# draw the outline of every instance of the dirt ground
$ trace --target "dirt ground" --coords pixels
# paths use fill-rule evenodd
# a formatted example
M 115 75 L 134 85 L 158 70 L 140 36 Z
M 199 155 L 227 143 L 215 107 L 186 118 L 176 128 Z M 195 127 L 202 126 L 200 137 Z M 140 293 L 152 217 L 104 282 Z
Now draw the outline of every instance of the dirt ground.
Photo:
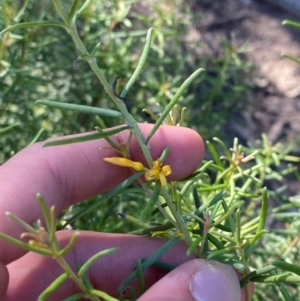
M 246 59 L 254 63 L 255 72 L 251 80 L 254 87 L 251 91 L 251 105 L 245 103 L 245 109 L 237 119 L 243 121 L 238 123 L 229 119 L 225 129 L 230 137 L 238 137 L 240 141 L 249 141 L 253 143 L 261 138 L 261 133 L 266 133 L 273 144 L 282 141 L 285 147 L 292 143 L 296 145 L 294 154 L 300 156 L 300 65 L 281 56 L 285 53 L 300 57 L 300 30 L 282 25 L 282 21 L 286 19 L 300 21 L 300 17 L 287 12 L 276 6 L 272 6 L 268 1 L 260 0 L 197 0 L 194 10 L 199 14 L 199 19 L 190 30 L 188 39 L 200 39 L 208 44 L 210 53 L 202 53 L 206 55 L 213 55 L 219 51 L 222 36 L 229 39 L 234 32 L 237 46 L 247 43 Z M 281 182 L 275 181 L 268 182 L 268 187 L 275 190 L 282 185 L 287 185 L 286 195 L 300 194 L 300 183 L 292 177 Z M 271 208 L 277 206 L 278 200 L 273 199 L 270 204 Z M 268 223 L 270 227 L 276 227 L 274 219 L 270 219 Z
M 285 53 L 300 57 L 300 30 L 282 25 L 282 21 L 286 19 L 300 21 L 300 18 L 287 12 L 282 9 L 262 0 L 216 0 L 212 1 L 198 0 L 194 8 L 199 14 L 199 19 L 189 33 L 192 39 L 200 39 L 208 44 L 212 55 L 220 49 L 220 37 L 224 36 L 229 39 L 233 32 L 236 38 L 236 44 L 239 46 L 247 43 L 247 51 L 245 55 L 248 60 L 254 63 L 256 70 L 252 80 L 255 87 L 252 92 L 253 106 L 247 108 L 242 114 L 243 123 L 236 124 L 230 120 L 226 129 L 230 131 L 232 135 L 240 137 L 244 141 L 254 141 L 259 138 L 264 131 L 273 142 L 284 140 L 290 143 L 298 141 L 300 155 L 300 118 L 299 114 L 300 108 L 300 65 L 280 56 Z

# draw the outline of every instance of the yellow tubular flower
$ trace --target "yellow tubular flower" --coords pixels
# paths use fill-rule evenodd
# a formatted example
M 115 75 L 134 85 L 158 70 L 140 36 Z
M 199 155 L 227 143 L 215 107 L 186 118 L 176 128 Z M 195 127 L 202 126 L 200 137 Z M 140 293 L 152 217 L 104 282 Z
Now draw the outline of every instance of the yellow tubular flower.
M 127 167 L 131 168 L 137 171 L 141 171 L 144 169 L 145 169 L 142 163 L 133 161 L 129 159 L 118 157 L 112 157 L 108 158 L 104 158 L 104 161 L 120 166 Z
M 154 180 L 160 180 L 161 184 L 163 187 L 166 186 L 167 183 L 166 176 L 170 175 L 172 171 L 171 167 L 168 165 L 162 166 L 162 163 L 158 160 L 157 160 L 153 162 L 153 167 L 145 173 L 145 178 L 147 181 Z
M 162 163 L 158 160 L 154 161 L 153 164 L 152 168 L 150 169 L 145 168 L 142 163 L 133 161 L 132 160 L 120 157 L 111 157 L 109 158 L 104 158 L 104 161 L 111 163 L 115 165 L 132 168 L 136 171 L 138 171 L 147 170 L 145 174 L 145 177 L 146 181 L 156 180 L 160 180 L 161 184 L 164 188 L 167 184 L 166 176 L 171 175 L 172 171 L 171 167 L 168 165 L 162 166 Z

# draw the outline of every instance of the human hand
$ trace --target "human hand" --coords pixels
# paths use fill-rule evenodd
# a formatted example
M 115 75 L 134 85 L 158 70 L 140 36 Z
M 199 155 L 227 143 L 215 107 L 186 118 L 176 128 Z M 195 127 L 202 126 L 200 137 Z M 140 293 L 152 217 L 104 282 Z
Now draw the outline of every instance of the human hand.
M 131 175 L 128 169 L 112 165 L 103 161 L 103 157 L 112 157 L 116 155 L 113 150 L 99 148 L 108 145 L 103 139 L 70 145 L 42 148 L 42 143 L 38 143 L 22 150 L 0 167 L 0 231 L 17 238 L 23 231 L 18 225 L 4 216 L 8 210 L 31 225 L 43 215 L 36 200 L 36 194 L 40 192 L 49 207 L 55 205 L 56 215 L 69 206 L 92 196 L 108 191 Z M 244 291 L 241 296 L 237 275 L 231 267 L 215 262 L 185 256 L 186 248 L 185 242 L 180 242 L 162 256 L 160 260 L 179 267 L 167 274 L 154 268 L 147 270 L 144 277 L 148 288 L 153 285 L 139 300 L 172 300 L 239 301 L 245 300 Z M 95 287 L 114 296 L 118 286 L 132 271 L 134 265 L 138 259 L 148 257 L 166 242 L 165 240 L 129 235 L 81 231 L 75 246 L 65 258 L 73 269 L 76 263 L 83 263 L 93 255 L 101 250 L 113 247 L 119 247 L 118 251 L 96 261 L 88 271 L 88 276 Z M 30 301 L 35 300 L 45 287 L 61 274 L 61 269 L 53 259 L 33 253 L 28 253 L 0 239 L 0 300 L 12 301 L 17 300 Z M 165 163 L 171 165 L 172 173 L 167 180 L 175 180 L 188 176 L 198 167 L 204 155 L 203 142 L 196 132 L 186 128 L 162 126 L 150 141 L 152 158 L 157 159 L 167 145 L 171 148 Z M 50 296 L 51 300 L 60 300 L 79 291 L 69 279 L 56 291 Z M 137 142 L 133 139 L 131 146 L 131 159 L 145 163 Z M 65 246 L 74 231 L 65 230 L 56 233 L 60 244 Z M 142 124 L 141 129 L 146 137 L 152 125 Z M 127 141 L 128 131 L 118 134 L 121 141 Z M 192 298 L 191 289 L 194 296 L 198 295 L 198 299 Z

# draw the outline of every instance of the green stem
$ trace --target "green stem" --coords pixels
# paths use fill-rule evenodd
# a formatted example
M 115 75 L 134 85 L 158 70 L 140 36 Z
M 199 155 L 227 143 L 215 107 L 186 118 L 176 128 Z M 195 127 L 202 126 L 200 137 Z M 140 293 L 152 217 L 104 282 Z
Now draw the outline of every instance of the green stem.
M 62 0 L 53 0 L 53 3 L 66 25 L 69 25 L 68 19 L 68 15 L 61 1 Z
M 174 204 L 173 203 L 173 202 L 165 187 L 161 187 L 161 192 L 172 214 L 177 224 L 178 230 L 182 233 L 187 244 L 190 246 L 192 245 L 192 240 L 188 231 L 185 223 L 182 217 L 176 209 Z
M 154 164 L 148 147 L 138 126 L 136 121 L 133 117 L 128 111 L 124 102 L 116 97 L 111 86 L 107 81 L 103 73 L 100 69 L 97 63 L 95 58 L 90 55 L 78 34 L 75 24 L 71 22 L 69 22 L 68 17 L 60 0 L 53 0 L 55 6 L 58 12 L 68 27 L 68 32 L 72 38 L 78 49 L 89 64 L 91 68 L 94 72 L 104 87 L 106 92 L 113 100 L 126 120 L 127 124 L 131 129 L 131 131 L 135 136 L 138 142 L 147 162 L 150 168 Z M 177 211 L 174 205 L 165 188 L 163 188 L 162 191 L 164 197 L 170 209 L 170 210 L 178 225 L 179 230 L 183 235 L 185 239 L 189 246 L 193 243 L 186 227 L 185 223 L 180 215 Z M 200 69 L 195 72 L 194 77 L 200 73 L 204 69 Z M 182 93 L 176 93 L 181 95 Z M 190 79 L 188 82 L 192 81 Z M 152 133 L 153 136 L 153 130 Z
M 90 300 L 97 301 L 99 301 L 99 298 L 96 296 L 91 296 L 91 295 L 88 289 L 83 282 L 82 279 L 77 276 L 72 270 L 67 263 L 63 257 L 56 257 L 55 259 L 62 268 L 68 275 L 71 280 L 81 289 L 83 293 L 89 296 Z
M 103 73 L 100 69 L 97 63 L 95 58 L 90 55 L 78 34 L 77 29 L 74 23 L 69 22 L 67 14 L 60 0 L 52 0 L 59 14 L 67 26 L 68 28 L 68 32 L 72 38 L 78 49 L 81 53 L 84 58 L 85 58 L 103 86 L 106 92 L 113 100 L 119 109 L 131 130 L 135 136 L 150 168 L 154 164 L 149 150 L 145 142 L 144 143 L 144 138 L 138 126 L 136 121 L 133 117 L 128 111 L 124 102 L 116 97 L 113 92 L 111 85 L 107 81 Z

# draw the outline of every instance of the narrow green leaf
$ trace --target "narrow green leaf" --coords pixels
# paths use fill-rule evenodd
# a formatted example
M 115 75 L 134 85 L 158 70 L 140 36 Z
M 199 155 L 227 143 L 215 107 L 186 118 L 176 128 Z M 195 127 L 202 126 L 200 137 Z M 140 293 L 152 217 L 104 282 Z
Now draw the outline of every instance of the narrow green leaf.
M 199 193 L 203 192 L 216 191 L 222 189 L 226 189 L 227 184 L 214 184 L 213 186 L 206 184 L 202 183 L 199 183 L 197 184 L 201 187 L 197 189 Z
M 81 293 L 76 293 L 78 294 L 75 294 L 64 299 L 61 301 L 73 301 L 82 300 L 83 297 L 84 299 L 85 294 Z
M 65 247 L 61 250 L 58 252 L 58 256 L 62 257 L 66 255 L 69 251 L 70 252 L 73 247 L 74 246 L 77 239 L 80 233 L 79 231 L 75 231 L 71 237 L 66 247 Z
M 90 54 L 91 57 L 95 57 L 95 55 L 98 49 L 99 50 L 101 46 L 101 43 L 100 42 L 96 44 L 91 52 L 91 56 Z
M 33 227 L 18 217 L 12 213 L 8 212 L 6 212 L 6 215 L 15 222 L 28 232 L 35 233 L 38 231 Z
M 209 141 L 206 141 L 206 144 L 209 150 L 212 155 L 215 162 L 218 166 L 224 170 L 224 166 L 216 149 L 213 144 Z
M 268 150 L 269 150 L 270 146 L 270 142 L 267 135 L 265 134 L 267 133 L 262 133 L 262 144 L 265 151 Z
M 50 237 L 50 242 L 57 253 L 58 252 L 60 251 L 60 246 L 56 237 L 56 220 L 55 207 L 53 206 L 51 206 L 50 211 L 50 223 L 51 227 L 52 228 L 48 229 L 49 239 Z
M 264 230 L 267 218 L 268 212 L 268 200 L 267 189 L 265 186 L 262 191 L 262 201 L 260 213 L 260 217 L 259 222 L 256 233 L 258 233 Z
M 185 80 L 174 96 L 161 114 L 159 118 L 150 132 L 146 140 L 146 144 L 147 144 L 158 128 L 163 122 L 166 117 L 172 109 L 182 95 L 183 93 L 189 86 L 204 70 L 205 69 L 201 68 L 197 70 L 196 70 L 189 78 Z
M 30 22 L 18 23 L 7 27 L 3 30 L 0 33 L 0 38 L 4 33 L 12 31 L 16 29 L 27 28 L 37 27 L 48 26 L 58 26 L 63 28 L 66 30 L 68 30 L 67 26 L 64 24 L 60 22 L 52 21 L 37 21 L 33 22 Z
M 240 209 L 238 208 L 235 215 L 236 219 L 235 217 L 236 227 L 236 231 L 235 236 L 238 243 L 241 243 L 241 216 Z
M 210 222 L 211 224 L 214 220 L 216 215 L 217 214 L 222 203 L 222 201 L 220 201 L 216 203 L 214 207 L 213 207 L 211 212 L 210 215 Z M 218 226 L 220 225 L 215 225 Z M 230 230 L 229 232 L 231 232 Z M 221 226 L 222 228 L 222 225 Z
M 236 248 L 236 242 L 231 236 L 231 235 L 229 236 L 224 233 L 220 231 L 217 232 L 213 230 L 210 230 L 210 233 L 216 237 L 221 237 L 223 242 L 224 240 L 228 242 L 233 247 L 230 247 L 230 250 L 234 250 L 232 249 Z
M 217 202 L 222 201 L 223 197 L 225 196 L 227 192 L 224 190 L 222 190 L 210 200 L 202 205 L 200 208 L 195 210 L 194 214 L 198 215 L 199 213 L 204 211 L 208 208 L 216 204 Z
M 74 0 L 72 4 L 68 18 L 69 18 L 69 22 L 72 21 L 72 20 L 76 13 L 77 9 L 79 5 L 80 0 Z
M 170 147 L 166 147 L 162 153 L 162 154 L 159 159 L 159 161 L 163 163 L 165 160 L 170 150 Z
M 94 107 L 82 105 L 68 103 L 62 102 L 53 101 L 42 99 L 35 101 L 36 104 L 40 104 L 55 108 L 69 110 L 75 111 L 83 113 L 110 117 L 123 118 L 123 116 L 120 112 L 113 110 Z
M 13 22 L 19 22 L 24 14 L 24 12 L 25 12 L 30 0 L 25 0 L 23 3 L 23 4 L 16 16 L 15 16 L 13 20 L 15 21 Z
M 165 231 L 174 228 L 174 226 L 171 222 L 167 222 L 166 224 L 159 225 L 151 227 L 149 227 L 145 229 L 141 229 L 129 232 L 130 234 L 139 235 L 149 235 L 154 232 L 163 231 Z
M 225 248 L 212 251 L 207 257 L 207 259 L 217 258 L 221 258 L 223 256 L 231 258 L 233 258 L 236 256 L 230 252 L 234 251 L 236 248 L 236 246 L 230 246 L 232 247 L 227 247 Z
M 43 213 L 44 218 L 46 223 L 46 228 L 48 231 L 52 228 L 50 215 L 50 211 L 44 199 L 41 194 L 38 193 L 37 196 L 38 201 Z
M 286 287 L 283 283 L 278 283 L 277 285 L 285 301 L 293 301 L 292 297 L 291 297 L 289 292 L 288 291 Z
M 145 281 L 143 273 L 142 264 L 142 260 L 140 260 L 142 259 L 138 260 L 136 267 L 137 272 L 137 276 L 139 285 L 139 290 L 140 294 L 143 294 L 146 290 Z
M 300 217 L 300 212 L 286 212 L 284 213 L 274 213 L 273 212 L 272 217 L 280 219 L 296 218 L 299 219 Z
M 298 28 L 300 28 L 300 23 L 298 22 L 297 22 L 290 20 L 284 20 L 282 23 L 282 25 L 286 25 Z
M 207 237 L 210 242 L 218 249 L 224 249 L 224 245 L 213 235 L 209 233 L 207 233 Z
M 255 270 L 250 273 L 249 273 L 244 277 L 240 280 L 240 284 L 241 288 L 242 288 L 247 285 L 247 284 L 251 278 L 261 275 L 266 274 L 276 269 L 276 267 L 272 265 L 268 265 L 268 266 Z
M 44 132 L 45 131 L 42 127 L 42 129 L 40 129 L 33 139 L 32 139 L 28 145 L 31 145 L 35 143 L 39 140 L 41 136 Z
M 195 248 L 200 242 L 202 239 L 202 244 L 201 248 L 202 254 L 206 254 L 207 253 L 209 248 L 208 246 L 208 242 L 207 233 L 205 233 L 205 229 L 204 224 L 199 221 L 198 220 L 199 229 L 199 233 L 201 237 L 197 245 L 197 241 L 195 240 L 191 246 L 189 248 L 188 252 L 194 250 Z M 196 187 L 194 187 L 193 192 L 193 197 L 196 209 L 200 208 L 201 204 L 199 195 Z M 196 215 L 203 220 L 205 220 L 203 210 Z
M 101 300 L 110 301 L 119 301 L 119 300 L 102 291 L 94 289 L 93 289 L 89 292 L 93 295 L 97 296 L 101 298 Z
M 287 58 L 291 60 L 296 62 L 296 63 L 300 64 L 300 58 L 298 57 L 293 56 L 288 54 L 282 54 L 282 57 Z
M 121 127 L 120 127 L 105 131 L 91 134 L 86 134 L 79 136 L 68 138 L 63 139 L 63 138 L 46 142 L 43 145 L 43 147 L 54 146 L 69 144 L 82 142 L 100 139 L 103 138 L 116 134 L 129 128 L 127 127 L 129 126 L 123 126 Z
M 145 112 L 150 115 L 155 122 L 159 119 L 158 118 L 151 110 L 147 109 L 143 109 L 142 112 Z
M 93 0 L 86 0 L 85 2 L 77 12 L 75 17 L 78 17 L 81 13 L 82 15 L 82 13 L 89 5 L 92 1 Z
M 246 247 L 251 246 L 251 245 L 256 243 L 260 238 L 263 235 L 269 232 L 268 231 L 268 230 L 265 229 L 261 231 L 256 233 L 251 239 L 251 240 L 246 242 L 245 245 Z
M 43 248 L 39 248 L 28 244 L 21 241 L 10 236 L 0 232 L 0 239 L 3 239 L 16 246 L 19 248 L 29 251 L 30 251 L 43 255 L 52 257 L 53 256 L 52 252 L 48 250 Z
M 207 161 L 203 160 L 202 165 L 199 170 L 199 171 L 204 172 L 207 170 L 205 169 L 209 169 L 207 168 L 214 164 L 213 160 Z
M 198 237 L 197 237 L 189 247 L 186 252 L 186 253 L 189 257 L 199 245 L 202 240 L 202 237 L 200 236 Z M 205 253 L 204 251 L 201 255 L 205 254 Z
M 300 276 L 300 266 L 299 266 L 285 262 L 286 261 L 273 261 L 271 264 L 285 271 L 291 272 L 296 274 Z
M 149 224 L 145 223 L 134 217 L 130 215 L 119 212 L 118 211 L 117 215 L 123 218 L 132 223 L 138 227 L 143 227 L 141 228 L 147 229 L 149 228 Z
M 231 153 L 222 140 L 221 141 L 218 137 L 214 137 L 213 140 L 217 142 L 222 148 L 226 156 L 229 158 L 231 157 Z
M 157 259 L 174 245 L 178 242 L 179 238 L 177 237 L 175 237 L 166 242 L 165 244 L 154 253 L 146 260 L 144 261 L 142 265 L 143 267 L 143 271 L 144 271 L 152 265 Z M 126 278 L 120 285 L 117 290 L 118 295 L 119 294 L 127 287 L 130 282 L 134 280 L 137 276 L 137 272 L 136 270 Z
M 274 152 L 271 153 L 271 158 L 273 159 L 275 166 L 279 167 L 280 165 L 280 159 L 278 154 Z
M 93 263 L 98 259 L 111 253 L 112 253 L 116 252 L 119 248 L 116 247 L 108 249 L 104 250 L 103 250 L 97 253 L 88 259 L 85 264 L 84 263 L 80 269 L 79 268 L 78 275 L 79 277 L 83 277 L 83 276 Z
M 257 245 L 258 244 L 254 243 L 250 245 L 248 246 L 250 247 L 246 247 L 244 250 L 244 255 L 246 260 L 250 258 L 250 257 L 256 249 Z
M 109 136 L 105 137 L 104 138 L 109 144 L 112 148 L 118 152 L 119 150 L 119 146 L 117 146 Z M 95 130 L 99 132 L 100 133 L 104 133 L 105 131 L 101 128 L 99 126 L 95 126 Z
M 193 189 L 193 197 L 195 205 L 196 208 L 198 209 L 201 205 L 200 198 L 198 194 L 197 189 L 195 186 Z M 201 218 L 204 219 L 203 217 L 203 213 Z
M 222 204 L 225 213 L 221 220 L 225 220 L 225 219 L 223 219 L 224 216 L 228 216 L 226 218 L 226 224 L 226 225 L 230 227 L 231 231 L 232 234 L 235 235 L 237 229 L 236 224 L 232 216 L 231 215 L 231 211 L 232 213 L 234 209 L 232 208 L 234 207 L 233 205 L 230 209 L 227 204 L 223 199 Z M 220 222 L 221 221 L 217 221 L 216 224 L 219 224 Z
M 179 126 L 183 126 L 185 115 L 185 113 L 187 109 L 187 107 L 183 107 L 181 111 L 180 120 L 179 122 Z
M 223 249 L 216 250 L 212 252 L 208 255 L 207 259 L 213 259 L 221 262 L 225 264 L 234 265 L 241 265 L 240 268 L 243 266 L 244 268 L 244 265 L 239 261 L 237 256 L 229 252 L 233 251 L 236 247 L 234 246 L 230 247 L 227 247 Z
M 300 158 L 299 156 L 285 155 L 282 157 L 283 160 L 291 162 L 296 163 L 300 162 Z
M 277 285 L 285 301 L 293 301 L 293 300 L 290 295 L 290 294 L 287 289 L 285 285 L 286 284 L 281 283 L 277 283 Z M 271 275 L 273 276 L 276 275 L 274 271 L 271 271 L 270 274 Z
M 156 214 L 160 212 L 160 209 L 159 208 L 156 208 L 152 211 L 151 215 L 152 217 L 156 215 Z M 166 208 L 168 206 L 166 205 L 168 204 L 164 203 L 160 205 L 162 208 Z
M 4 128 L 0 129 L 0 137 L 5 134 L 11 131 L 16 128 L 18 128 L 21 126 L 18 124 L 14 124 L 9 126 L 8 126 Z
M 38 297 L 37 301 L 43 301 L 51 295 L 64 281 L 68 279 L 68 275 L 67 273 L 63 273 L 48 286 Z
M 144 47 L 143 51 L 138 64 L 136 68 L 129 81 L 128 81 L 120 95 L 121 97 L 125 97 L 131 87 L 138 78 L 146 62 L 151 46 L 151 42 L 154 29 L 155 28 L 150 28 L 147 33 L 146 39 L 146 43 Z
M 232 230 L 232 227 L 234 227 L 234 221 L 231 215 L 234 210 L 244 205 L 244 202 L 242 201 L 240 201 L 231 206 L 226 213 L 222 215 L 219 219 L 211 223 L 211 227 L 215 227 L 221 223 L 228 218 L 230 218 L 230 223 L 229 227 L 231 227 L 231 232 L 234 233 Z M 225 202 L 222 202 L 222 206 L 223 204 Z M 224 209 L 224 206 L 223 207 Z
M 109 37 L 112 39 L 123 39 L 131 37 L 139 37 L 144 36 L 147 34 L 148 30 L 142 29 L 140 30 L 122 31 L 115 31 L 108 33 L 104 33 L 102 36 L 103 40 L 105 40 Z M 89 0 L 87 1 L 91 1 L 93 0 Z
M 250 280 L 254 282 L 265 283 L 281 283 L 296 284 L 300 284 L 300 277 L 295 275 L 291 275 L 290 273 L 286 273 L 282 274 L 278 274 L 274 276 L 260 276 L 254 277 Z
M 83 274 L 82 279 L 82 280 L 84 284 L 87 288 L 89 290 L 93 289 L 93 286 L 86 274 Z M 78 264 L 76 264 L 77 271 L 83 266 L 79 264 Z
M 62 300 L 63 301 L 73 301 L 82 300 L 80 299 L 84 298 L 84 294 L 80 293 L 73 295 Z
M 155 184 L 150 200 L 147 203 L 145 207 L 141 212 L 139 218 L 140 221 L 145 221 L 149 220 L 151 213 L 155 207 L 155 205 L 158 200 L 160 193 L 161 186 L 159 181 L 158 180 Z
M 224 226 L 226 225 L 219 224 L 217 225 L 215 225 L 215 227 L 221 230 L 226 232 L 230 232 L 231 234 L 231 230 L 230 227 Z M 217 203 L 216 207 L 217 206 L 221 203 Z M 211 221 L 214 222 L 214 220 Z
M 124 181 L 113 189 L 100 196 L 93 204 L 80 211 L 80 212 L 75 215 L 64 224 L 64 226 L 68 226 L 67 225 L 72 223 L 79 218 L 88 213 L 96 209 L 100 204 L 113 196 L 118 194 L 131 184 L 138 178 L 145 173 L 142 171 L 140 172 L 134 173 L 133 175 Z
M 155 261 L 151 266 L 167 271 L 171 271 L 176 268 L 176 266 L 162 262 L 159 261 Z M 147 260 L 143 259 L 140 261 L 143 263 Z

